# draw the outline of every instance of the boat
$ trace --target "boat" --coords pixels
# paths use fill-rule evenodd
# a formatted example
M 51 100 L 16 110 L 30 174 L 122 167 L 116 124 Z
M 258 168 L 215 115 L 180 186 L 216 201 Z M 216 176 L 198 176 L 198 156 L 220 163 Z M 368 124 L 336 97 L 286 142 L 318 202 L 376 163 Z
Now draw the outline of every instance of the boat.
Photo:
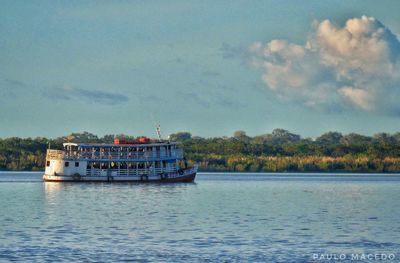
M 47 182 L 127 182 L 160 183 L 193 182 L 198 169 L 198 165 L 188 166 L 187 162 L 183 155 L 183 149 L 179 147 L 180 142 L 160 141 L 154 141 L 144 137 L 134 141 L 130 141 L 117 138 L 110 144 L 88 143 L 75 143 L 71 142 L 63 143 L 63 150 L 48 149 L 46 155 L 46 165 L 43 180 Z

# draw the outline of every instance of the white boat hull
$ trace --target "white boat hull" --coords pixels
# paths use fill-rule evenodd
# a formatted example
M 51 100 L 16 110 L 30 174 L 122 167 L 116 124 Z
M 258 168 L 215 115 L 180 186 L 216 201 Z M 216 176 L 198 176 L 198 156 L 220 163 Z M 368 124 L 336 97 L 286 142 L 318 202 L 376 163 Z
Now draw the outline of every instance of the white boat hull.
M 197 172 L 197 168 L 187 168 L 189 169 L 184 169 L 179 173 L 172 173 L 152 175 L 130 176 L 97 176 L 75 175 L 51 175 L 43 174 L 43 180 L 47 182 L 141 182 L 145 183 L 150 182 L 164 183 L 179 182 L 193 182 L 195 178 Z

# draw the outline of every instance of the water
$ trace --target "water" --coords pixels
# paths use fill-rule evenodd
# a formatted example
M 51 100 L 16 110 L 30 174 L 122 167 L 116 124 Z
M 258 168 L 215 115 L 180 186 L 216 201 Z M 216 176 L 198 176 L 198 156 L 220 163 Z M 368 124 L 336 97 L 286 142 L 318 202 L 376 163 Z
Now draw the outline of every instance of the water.
M 199 174 L 195 183 L 154 185 L 92 183 L 41 183 L 41 173 L 0 172 L 0 261 L 63 262 L 114 262 L 129 261 L 152 262 L 156 261 L 171 262 L 219 262 L 223 261 L 270 262 L 311 262 L 314 253 L 345 254 L 347 258 L 352 253 L 395 253 L 395 262 L 400 262 L 400 175 L 358 175 L 218 174 Z

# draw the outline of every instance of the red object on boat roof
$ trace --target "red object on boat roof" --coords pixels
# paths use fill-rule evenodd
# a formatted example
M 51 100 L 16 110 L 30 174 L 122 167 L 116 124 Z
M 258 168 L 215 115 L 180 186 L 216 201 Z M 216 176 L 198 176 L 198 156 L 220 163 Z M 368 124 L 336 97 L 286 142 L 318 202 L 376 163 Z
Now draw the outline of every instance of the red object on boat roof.
M 150 143 L 150 139 L 146 137 L 142 137 L 138 139 L 138 142 L 141 143 Z
M 130 141 L 117 138 L 114 139 L 114 144 L 118 144 L 116 145 L 123 144 L 145 144 L 150 143 L 150 139 L 146 137 L 142 137 L 137 140 L 135 141 Z

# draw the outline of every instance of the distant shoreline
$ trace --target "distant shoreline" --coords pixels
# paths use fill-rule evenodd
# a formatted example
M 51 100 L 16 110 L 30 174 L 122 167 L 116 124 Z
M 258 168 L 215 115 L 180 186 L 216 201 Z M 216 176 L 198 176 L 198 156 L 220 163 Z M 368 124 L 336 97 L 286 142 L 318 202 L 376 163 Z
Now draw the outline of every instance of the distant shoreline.
M 261 172 L 272 173 L 276 172 L 297 173 L 385 173 L 389 174 L 400 173 L 400 132 L 392 134 L 384 133 L 379 133 L 372 136 L 368 136 L 352 133 L 344 135 L 338 132 L 327 132 L 316 138 L 302 138 L 301 136 L 282 129 L 275 129 L 272 133 L 253 136 L 249 136 L 243 131 L 237 131 L 230 137 L 203 138 L 198 136 L 193 136 L 188 132 L 181 132 L 169 135 L 169 141 L 180 141 L 189 165 L 199 164 L 199 171 L 206 172 Z M 106 135 L 102 137 L 86 132 L 81 133 L 73 133 L 69 135 L 53 139 L 45 138 L 0 138 L 0 170 L 13 171 L 42 171 L 45 165 L 46 151 L 50 144 L 53 149 L 61 149 L 63 143 L 67 141 L 85 143 L 113 143 L 114 138 L 134 140 L 138 137 L 122 135 Z
M 357 172 L 329 171 L 317 172 L 313 171 L 307 172 L 257 172 L 245 171 L 241 172 L 237 171 L 199 171 L 198 174 L 205 174 L 209 173 L 216 174 L 224 174 L 228 173 L 233 174 L 269 174 L 284 175 L 288 174 L 293 175 L 322 175 L 326 174 L 335 175 L 375 175 L 373 174 L 382 175 L 400 175 L 400 172 Z M 0 170 L 0 173 L 44 173 L 44 170 Z

